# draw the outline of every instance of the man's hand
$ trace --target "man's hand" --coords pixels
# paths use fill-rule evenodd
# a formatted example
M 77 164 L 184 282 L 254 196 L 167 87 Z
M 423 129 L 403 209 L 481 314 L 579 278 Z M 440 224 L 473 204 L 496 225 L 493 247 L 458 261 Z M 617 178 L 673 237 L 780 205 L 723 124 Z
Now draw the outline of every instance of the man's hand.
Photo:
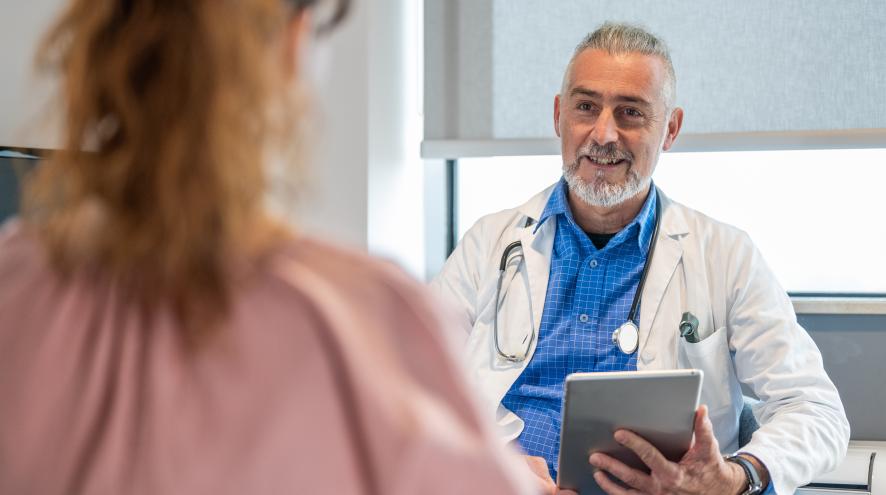
M 701 406 L 696 412 L 694 428 L 694 440 L 689 450 L 677 464 L 667 460 L 653 445 L 629 430 L 617 430 L 614 436 L 616 441 L 633 451 L 651 470 L 650 475 L 634 469 L 605 454 L 595 453 L 590 456 L 590 463 L 600 470 L 594 474 L 594 478 L 603 490 L 610 495 L 663 494 L 739 494 L 746 488 L 747 480 L 742 468 L 736 464 L 724 461 L 720 454 L 717 441 L 713 433 L 713 428 L 708 416 L 706 406 Z M 608 472 L 632 488 L 626 489 L 613 482 L 603 471 Z
M 577 495 L 575 492 L 566 490 L 559 490 L 554 481 L 551 477 L 548 468 L 545 458 L 534 456 L 523 456 L 525 461 L 536 478 L 538 482 L 537 486 L 543 495 Z

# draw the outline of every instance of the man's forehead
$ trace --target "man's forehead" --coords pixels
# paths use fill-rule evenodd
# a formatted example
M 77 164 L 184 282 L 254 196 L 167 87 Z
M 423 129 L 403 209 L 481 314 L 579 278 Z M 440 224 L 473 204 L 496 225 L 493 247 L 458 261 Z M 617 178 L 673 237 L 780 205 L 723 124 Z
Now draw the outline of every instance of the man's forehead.
M 666 79 L 666 69 L 664 61 L 658 56 L 633 52 L 627 53 L 612 53 L 597 49 L 588 49 L 576 55 L 572 62 L 568 76 L 567 91 L 580 87 L 602 93 L 608 93 L 603 87 L 634 93 L 633 96 L 645 96 L 651 98 L 661 95 Z

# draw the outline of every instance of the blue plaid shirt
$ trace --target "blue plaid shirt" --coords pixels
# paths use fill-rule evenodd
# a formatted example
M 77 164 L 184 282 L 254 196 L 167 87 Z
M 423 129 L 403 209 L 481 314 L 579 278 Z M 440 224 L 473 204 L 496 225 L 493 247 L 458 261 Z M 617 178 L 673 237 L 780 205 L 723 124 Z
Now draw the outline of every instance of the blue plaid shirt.
M 526 454 L 545 458 L 552 476 L 556 480 L 564 380 L 569 373 L 636 370 L 636 353 L 629 356 L 622 353 L 611 340 L 612 332 L 626 321 L 633 298 L 637 289 L 654 229 L 657 195 L 653 186 L 639 214 L 601 249 L 597 249 L 575 221 L 567 201 L 567 183 L 561 179 L 549 199 L 536 228 L 554 216 L 557 223 L 547 291 L 538 337 L 538 345 L 530 363 L 502 400 L 502 404 L 523 419 L 525 427 L 518 439 Z M 639 325 L 639 310 L 635 320 Z

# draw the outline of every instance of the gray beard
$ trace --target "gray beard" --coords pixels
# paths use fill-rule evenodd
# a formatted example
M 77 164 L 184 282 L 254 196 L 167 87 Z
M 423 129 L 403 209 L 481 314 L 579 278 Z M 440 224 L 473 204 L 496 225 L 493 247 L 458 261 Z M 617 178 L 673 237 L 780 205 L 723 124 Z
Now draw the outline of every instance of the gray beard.
M 614 207 L 637 195 L 651 184 L 651 176 L 641 178 L 635 171 L 629 168 L 626 174 L 626 180 L 622 183 L 610 183 L 605 180 L 605 173 L 598 170 L 592 182 L 586 181 L 578 175 L 579 163 L 580 158 L 569 164 L 564 164 L 563 174 L 570 190 L 583 201 L 591 206 L 608 207 Z

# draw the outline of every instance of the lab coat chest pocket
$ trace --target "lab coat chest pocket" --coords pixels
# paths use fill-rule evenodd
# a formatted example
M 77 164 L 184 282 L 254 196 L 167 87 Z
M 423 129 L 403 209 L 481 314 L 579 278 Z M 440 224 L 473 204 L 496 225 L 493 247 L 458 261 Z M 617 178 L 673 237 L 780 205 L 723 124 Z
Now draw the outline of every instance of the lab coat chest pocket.
M 729 415 L 728 410 L 732 410 L 732 388 L 736 382 L 735 371 L 728 344 L 727 330 L 725 326 L 718 329 L 699 342 L 695 343 L 688 342 L 684 339 L 679 339 L 679 358 L 684 367 L 701 369 L 704 374 L 702 390 L 701 403 L 707 404 L 713 420 L 722 415 Z

